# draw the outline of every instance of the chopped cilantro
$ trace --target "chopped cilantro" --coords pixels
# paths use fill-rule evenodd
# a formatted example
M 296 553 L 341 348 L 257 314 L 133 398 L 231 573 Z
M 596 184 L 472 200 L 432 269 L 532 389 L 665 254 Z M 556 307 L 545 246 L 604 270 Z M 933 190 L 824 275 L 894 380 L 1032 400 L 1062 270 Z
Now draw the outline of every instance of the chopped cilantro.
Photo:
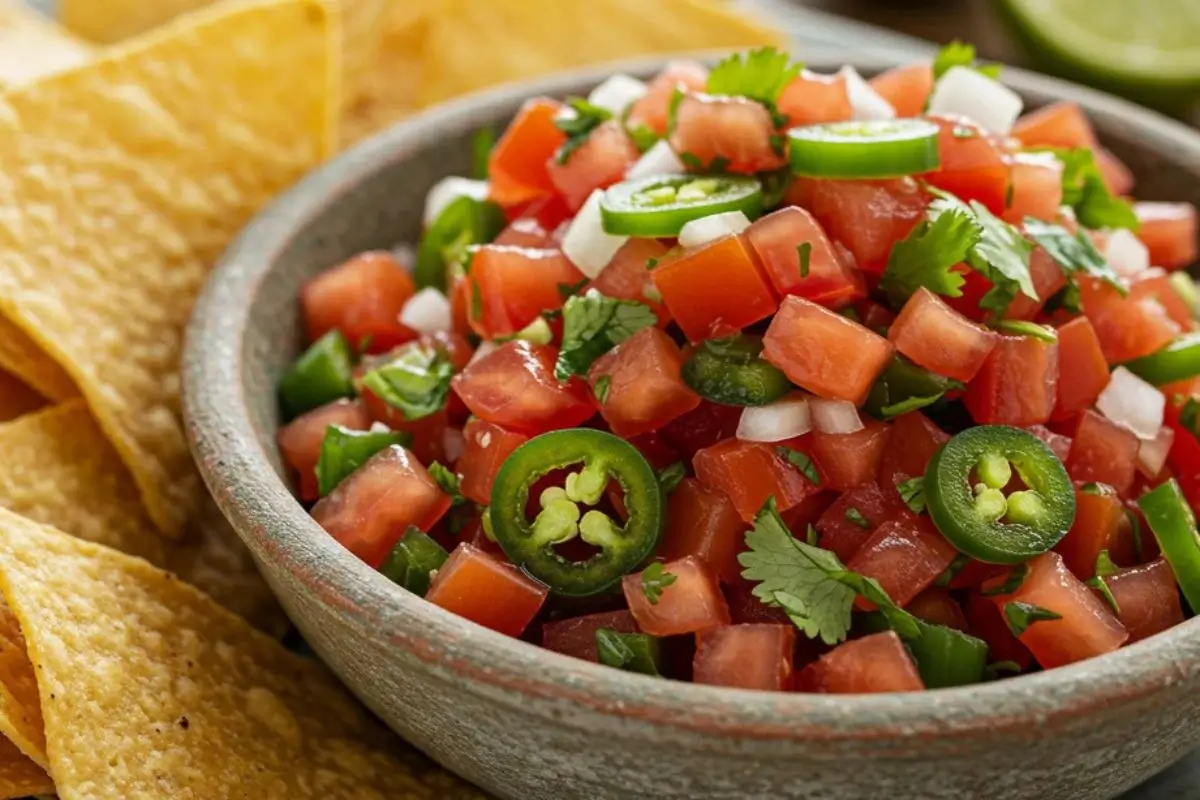
M 798 469 L 809 481 L 815 485 L 820 485 L 821 482 L 819 474 L 811 459 L 805 453 L 788 447 L 781 446 L 776 448 L 780 456 Z
M 555 368 L 555 377 L 564 382 L 574 375 L 584 375 L 595 360 L 640 330 L 657 324 L 657 316 L 648 306 L 636 301 L 613 299 L 592 290 L 584 295 L 576 295 L 569 298 L 563 308 L 564 327 L 562 345 Z
M 881 406 L 880 415 L 885 419 L 891 419 L 913 411 L 930 406 L 943 398 L 945 392 L 940 392 L 934 395 L 910 397 L 892 404 Z
M 1033 624 L 1040 621 L 1049 621 L 1062 619 L 1061 615 L 1053 611 L 1028 603 L 1014 601 L 1004 604 L 1004 617 L 1013 635 L 1019 637 Z
M 457 475 L 438 461 L 434 461 L 429 466 L 427 471 L 444 493 L 450 496 L 452 506 L 458 506 L 468 502 L 461 492 L 459 479 Z
M 813 546 L 818 546 L 820 538 L 820 533 L 816 527 L 810 524 L 806 530 L 805 540 L 808 545 Z
M 745 97 L 763 104 L 772 114 L 778 128 L 787 120 L 779 120 L 776 104 L 783 91 L 799 74 L 804 65 L 792 62 L 789 54 L 772 47 L 764 47 L 744 53 L 736 53 L 724 59 L 715 66 L 709 75 L 706 89 L 709 94 Z
M 847 521 L 861 528 L 870 528 L 870 523 L 858 508 L 850 507 L 845 510 L 844 515 Z
M 992 282 L 993 286 L 980 301 L 980 307 L 994 312 L 996 317 L 1002 316 L 1018 291 L 1036 301 L 1038 297 L 1030 271 L 1030 262 L 1033 246 L 1016 227 L 998 218 L 979 202 L 973 200 L 968 204 L 980 228 L 980 240 L 972 247 L 967 260 L 970 266 Z
M 668 102 L 667 125 L 668 134 L 673 133 L 675 129 L 678 115 L 678 110 L 687 93 L 677 85 L 672 91 Z M 681 154 L 680 159 L 686 164 L 690 165 L 685 156 L 690 155 L 699 162 L 699 158 L 691 154 Z
M 807 278 L 810 271 L 810 264 L 812 249 L 812 242 L 806 241 L 797 246 L 797 250 L 799 263 L 799 271 L 801 278 Z
M 555 157 L 558 164 L 565 164 L 573 152 L 586 142 L 592 131 L 606 121 L 612 119 L 613 115 L 608 110 L 592 104 L 582 98 L 570 98 L 566 101 L 574 113 L 561 115 L 554 120 L 555 126 L 567 136 L 567 140 L 559 149 Z
M 399 410 L 406 421 L 414 421 L 429 416 L 444 407 L 449 394 L 450 382 L 454 372 L 452 364 L 439 349 L 418 344 L 406 348 L 398 357 L 366 373 L 361 384 L 388 405 Z
M 1070 279 L 1066 285 L 1047 300 L 1043 310 L 1047 314 L 1051 314 L 1056 311 L 1061 310 L 1074 315 L 1082 313 L 1082 300 L 1080 290 L 1076 281 Z
M 953 67 L 959 66 L 973 69 L 990 78 L 996 79 L 1000 75 L 1001 65 L 992 63 L 981 64 L 976 61 L 976 50 L 973 45 L 957 40 L 953 40 L 941 48 L 935 57 L 932 65 L 934 80 L 938 80 Z
M 953 270 L 954 266 L 965 260 L 972 247 L 979 241 L 980 231 L 972 216 L 964 210 L 946 209 L 935 217 L 922 221 L 914 227 L 907 237 L 894 245 L 882 277 L 881 287 L 893 305 L 899 307 L 922 286 L 933 293 L 958 298 L 966 278 Z
M 897 490 L 901 499 L 913 513 L 920 514 L 925 510 L 926 501 L 923 476 L 917 476 L 897 484 Z
M 641 633 L 621 633 L 610 629 L 600 628 L 595 633 L 598 662 L 607 666 L 638 673 L 655 676 L 659 675 L 660 650 L 657 638 Z
M 697 156 L 690 152 L 683 152 L 678 155 L 683 164 L 690 169 L 697 170 L 703 170 L 705 166 L 703 161 Z
M 1038 148 L 1039 151 L 1051 152 L 1064 164 L 1063 181 L 1063 204 L 1072 207 L 1079 222 L 1088 228 L 1128 228 L 1136 231 L 1139 224 L 1137 218 L 1128 202 L 1111 194 L 1089 148 Z
M 951 563 L 935 581 L 935 585 L 941 587 L 948 587 L 959 573 L 971 562 L 971 558 L 959 552 L 955 557 Z
M 602 375 L 597 378 L 593 387 L 594 394 L 602 406 L 605 403 L 611 386 L 611 376 L 607 375 Z
M 686 475 L 686 468 L 682 462 L 676 461 L 660 470 L 658 474 L 658 479 L 664 494 L 669 494 L 675 490 Z
M 627 133 L 639 151 L 644 153 L 662 138 L 651 128 L 643 122 L 632 126 L 626 126 Z
M 1085 230 L 1078 230 L 1073 234 L 1061 225 L 1047 222 L 1027 216 L 1024 221 L 1025 232 L 1056 262 L 1074 287 L 1075 276 L 1080 273 L 1102 280 L 1123 295 L 1128 294 L 1128 289 L 1104 257 L 1097 249 Z
M 642 573 L 641 584 L 644 595 L 652 605 L 657 605 L 661 598 L 663 590 L 675 583 L 677 576 L 665 570 L 662 562 L 655 562 L 648 566 Z
M 565 301 L 583 289 L 589 283 L 586 277 L 574 284 L 558 283 L 556 287 L 561 298 Z
M 1107 549 L 1100 551 L 1097 557 L 1094 577 L 1085 582 L 1088 586 L 1098 591 L 1116 614 L 1120 615 L 1120 607 L 1105 579 L 1119 572 L 1121 568 L 1113 562 Z

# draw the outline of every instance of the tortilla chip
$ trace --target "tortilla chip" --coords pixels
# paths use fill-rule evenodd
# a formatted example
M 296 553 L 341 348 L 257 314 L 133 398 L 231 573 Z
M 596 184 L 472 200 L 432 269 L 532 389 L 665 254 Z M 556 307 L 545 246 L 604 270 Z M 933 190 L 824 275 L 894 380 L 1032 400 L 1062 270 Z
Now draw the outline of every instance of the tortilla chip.
M 342 122 L 342 145 L 348 146 L 380 130 L 410 114 L 416 109 L 423 66 L 427 20 L 414 15 L 402 4 L 403 14 L 393 13 L 382 36 L 377 62 L 361 78 L 359 96 L 344 111 Z
M 20 378 L 23 382 L 49 400 L 57 402 L 78 396 L 79 392 L 72 380 L 60 366 L 51 359 L 20 329 L 0 314 L 0 368 Z
M 22 754 L 44 770 L 49 767 L 43 722 L 34 668 L 28 657 L 24 638 L 16 618 L 6 603 L 0 601 L 0 731 Z
M 141 561 L 0 511 L 0 589 L 20 622 L 36 672 L 52 775 L 65 798 L 149 797 L 250 797 L 337 800 L 480 797 L 477 792 L 440 774 L 424 775 L 429 764 L 371 718 L 318 663 L 295 656 L 171 575 Z
M 179 364 L 183 329 L 210 262 L 259 208 L 330 153 L 334 140 L 337 59 L 323 4 L 315 0 L 266 0 L 225 6 L 189 18 L 79 70 L 58 75 L 0 97 L 0 158 L 7 179 L 0 183 L 0 206 L 24 212 L 0 217 L 0 310 L 75 378 L 96 417 L 137 480 L 150 516 L 168 536 L 179 536 L 202 494 L 179 418 Z
M 50 795 L 56 792 L 54 783 L 44 771 L 24 755 L 10 742 L 0 739 L 0 800 L 11 800 L 15 798 L 24 798 L 31 795 Z
M 34 79 L 83 64 L 93 56 L 92 48 L 38 13 L 34 12 L 20 0 L 0 0 L 0 87 L 10 87 L 26 83 Z
M 45 406 L 46 402 L 42 396 L 30 388 L 18 378 L 7 372 L 0 370 L 0 424 L 15 419 Z

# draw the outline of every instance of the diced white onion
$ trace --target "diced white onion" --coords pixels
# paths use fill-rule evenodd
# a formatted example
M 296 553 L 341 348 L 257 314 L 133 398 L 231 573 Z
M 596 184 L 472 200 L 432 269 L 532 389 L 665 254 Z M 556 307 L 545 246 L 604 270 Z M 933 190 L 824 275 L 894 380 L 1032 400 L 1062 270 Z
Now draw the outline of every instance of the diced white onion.
M 472 355 L 467 364 L 468 368 L 489 355 L 497 349 L 498 345 L 491 341 L 483 341 Z
M 1024 107 L 1019 95 L 999 82 L 970 68 L 956 66 L 947 71 L 937 82 L 929 98 L 928 113 L 934 115 L 963 116 L 992 132 L 1007 135 Z
M 1164 420 L 1165 398 L 1160 390 L 1123 367 L 1117 367 L 1112 373 L 1108 384 L 1096 400 L 1096 408 L 1109 419 L 1128 428 L 1143 440 L 1151 440 L 1158 436 Z
M 896 118 L 896 112 L 894 107 L 869 85 L 853 67 L 846 65 L 837 74 L 845 79 L 848 99 L 851 105 L 853 120 L 887 120 Z
M 390 431 L 392 429 L 386 424 L 379 421 L 373 421 L 371 425 L 367 430 L 371 433 L 385 433 Z
M 663 139 L 658 141 L 645 152 L 626 172 L 626 179 L 638 179 L 660 175 L 678 174 L 686 172 L 686 167 L 674 152 L 667 140 Z
M 600 204 L 603 190 L 596 189 L 589 197 L 579 212 L 570 223 L 562 240 L 561 249 L 565 256 L 588 278 L 596 278 L 629 237 L 610 234 L 605 232 L 602 226 Z
M 1156 477 L 1161 473 L 1174 440 L 1175 432 L 1170 427 L 1164 426 L 1159 431 L 1158 435 L 1153 439 L 1141 441 L 1138 453 L 1138 468 L 1148 477 L 1152 478 Z
M 731 234 L 737 234 L 749 227 L 750 221 L 742 211 L 729 211 L 703 217 L 689 221 L 682 228 L 678 236 L 678 243 L 685 248 L 699 246 Z
M 430 189 L 426 197 L 424 211 L 423 222 L 426 227 L 432 224 L 445 208 L 451 203 L 460 197 L 467 196 L 481 201 L 487 199 L 491 187 L 487 181 L 476 180 L 455 176 L 450 176 L 440 180 Z
M 465 439 L 461 430 L 452 426 L 443 429 L 443 450 L 448 463 L 453 463 L 457 461 L 463 452 Z
M 1111 231 L 1108 235 L 1104 250 L 1105 258 L 1113 269 L 1123 277 L 1132 278 L 1151 267 L 1148 249 L 1136 235 L 1124 228 Z
M 452 326 L 451 306 L 445 295 L 432 287 L 420 290 L 406 302 L 399 316 L 400 323 L 422 334 L 431 334 L 450 330 Z
M 806 434 L 812 429 L 808 398 L 802 395 L 794 395 L 766 406 L 756 407 L 747 407 L 743 412 L 736 431 L 736 438 L 744 441 L 767 442 L 779 442 Z
M 618 73 L 611 76 L 593 90 L 588 96 L 588 102 L 606 110 L 618 117 L 622 115 L 628 107 L 646 94 L 648 90 L 647 84 L 626 74 Z
M 851 402 L 840 400 L 832 400 L 816 397 L 812 397 L 809 402 L 813 424 L 817 431 L 828 434 L 849 434 L 862 430 L 864 426 L 857 409 Z

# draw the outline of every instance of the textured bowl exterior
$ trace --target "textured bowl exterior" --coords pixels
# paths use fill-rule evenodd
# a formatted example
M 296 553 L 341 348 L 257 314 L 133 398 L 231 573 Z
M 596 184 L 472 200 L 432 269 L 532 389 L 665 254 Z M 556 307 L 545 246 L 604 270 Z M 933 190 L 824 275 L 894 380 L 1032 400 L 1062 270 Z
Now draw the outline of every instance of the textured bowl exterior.
M 476 96 L 426 113 L 353 149 L 305 180 L 265 211 L 231 247 L 209 281 L 189 329 L 185 368 L 185 409 L 192 445 L 204 478 L 302 634 L 343 681 L 391 727 L 449 768 L 504 798 L 889 798 L 893 800 L 980 798 L 1075 800 L 1115 797 L 1200 743 L 1200 618 L 1106 657 L 1052 671 L 974 687 L 907 695 L 827 696 L 729 690 L 642 677 L 561 656 L 480 628 L 395 587 L 329 538 L 291 497 L 274 444 L 277 378 L 301 346 L 296 296 L 303 280 L 356 252 L 416 240 L 424 195 L 435 179 L 469 170 L 471 133 L 481 125 L 503 123 L 527 96 L 582 94 L 611 68 L 569 74 Z M 1200 201 L 1200 136 L 1174 123 L 1112 98 L 1014 69 L 1006 77 L 1033 105 L 1065 97 L 1085 104 L 1107 144 L 1133 167 L 1146 198 Z M 659 62 L 619 65 L 631 74 L 653 74 Z M 856 60 L 866 73 L 889 65 L 864 57 Z

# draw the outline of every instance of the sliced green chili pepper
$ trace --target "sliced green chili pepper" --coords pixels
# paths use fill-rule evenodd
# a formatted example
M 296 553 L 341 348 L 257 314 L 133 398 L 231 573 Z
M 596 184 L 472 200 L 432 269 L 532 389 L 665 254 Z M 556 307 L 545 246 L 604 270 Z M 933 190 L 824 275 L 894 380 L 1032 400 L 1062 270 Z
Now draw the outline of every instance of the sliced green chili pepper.
M 1191 508 L 1175 479 L 1170 479 L 1139 499 L 1138 504 L 1158 542 L 1164 556 L 1174 572 L 1177 582 L 1193 612 L 1200 612 L 1200 536 L 1197 532 L 1195 518 Z
M 788 132 L 791 169 L 796 174 L 809 177 L 843 179 L 880 179 L 900 177 L 936 170 L 940 164 L 938 144 L 939 129 L 936 124 L 924 120 L 908 118 L 904 119 L 838 122 L 794 128 Z
M 410 526 L 393 548 L 379 569 L 382 574 L 397 584 L 417 595 L 424 596 L 428 591 L 432 578 L 432 573 L 441 567 L 450 555 L 432 538 L 417 528 Z
M 761 183 L 754 177 L 725 175 L 713 176 L 683 174 L 650 177 L 622 182 L 606 190 L 600 202 L 602 225 L 606 233 L 644 237 L 676 237 L 685 224 L 692 220 L 722 212 L 741 211 L 752 220 L 761 215 L 764 201 Z
M 663 532 L 665 499 L 657 474 L 638 450 L 622 439 L 602 431 L 578 428 L 556 431 L 538 436 L 522 445 L 507 458 L 495 478 L 489 511 L 494 537 L 514 564 L 559 594 L 584 597 L 604 591 L 640 565 L 658 546 Z M 550 487 L 536 499 L 541 508 L 531 523 L 526 514 L 531 487 L 546 474 L 579 465 L 583 467 L 568 474 L 564 487 Z M 622 487 L 628 518 L 623 526 L 595 508 L 613 479 Z M 600 551 L 583 561 L 569 560 L 554 548 L 577 537 Z
M 326 430 L 315 469 L 320 496 L 326 495 L 377 452 L 391 445 L 407 446 L 411 441 L 411 434 L 401 431 L 381 430 L 356 431 L 337 425 L 331 425 Z
M 966 685 L 983 682 L 989 647 L 984 641 L 949 627 L 930 623 L 914 617 L 914 621 L 919 632 L 918 636 L 906 638 L 905 642 L 913 657 L 926 688 L 941 688 Z M 877 632 L 893 629 L 884 613 L 876 611 L 864 616 L 863 623 L 868 631 Z
M 933 457 L 925 475 L 924 486 L 929 513 L 941 533 L 962 552 L 986 563 L 1017 564 L 1052 548 L 1068 533 L 1076 513 L 1074 487 L 1061 461 L 1038 437 L 1010 426 L 986 425 L 968 429 L 951 438 Z M 1015 470 L 1027 488 L 1009 493 L 1004 492 Z
M 352 371 L 353 361 L 352 352 L 348 342 L 336 328 L 326 333 L 310 346 L 288 369 L 280 381 L 279 392 L 283 409 L 290 418 L 338 399 L 353 395 Z
M 1191 378 L 1200 375 L 1200 330 L 1182 335 L 1158 351 L 1126 363 L 1126 368 L 1143 379 L 1158 386 Z
M 740 335 L 727 338 L 707 340 L 697 345 L 683 365 L 682 376 L 685 383 L 702 397 L 715 403 L 734 406 L 760 406 L 768 404 L 785 396 L 793 387 L 783 372 L 760 357 L 764 345 L 760 336 Z
M 896 356 L 871 388 L 864 409 L 873 416 L 883 419 L 889 419 L 911 411 L 931 405 L 943 397 L 946 392 L 965 389 L 965 385 L 958 381 L 938 375 L 915 364 L 902 356 Z
M 418 247 L 414 276 L 418 288 L 433 287 L 443 292 L 447 291 L 449 272 L 460 267 L 469 246 L 490 243 L 503 229 L 506 224 L 502 209 L 495 203 L 462 195 L 446 206 L 425 232 Z
M 598 660 L 600 664 L 633 672 L 656 676 L 660 674 L 660 649 L 658 639 L 647 634 L 624 634 L 609 629 L 599 628 L 595 634 Z

